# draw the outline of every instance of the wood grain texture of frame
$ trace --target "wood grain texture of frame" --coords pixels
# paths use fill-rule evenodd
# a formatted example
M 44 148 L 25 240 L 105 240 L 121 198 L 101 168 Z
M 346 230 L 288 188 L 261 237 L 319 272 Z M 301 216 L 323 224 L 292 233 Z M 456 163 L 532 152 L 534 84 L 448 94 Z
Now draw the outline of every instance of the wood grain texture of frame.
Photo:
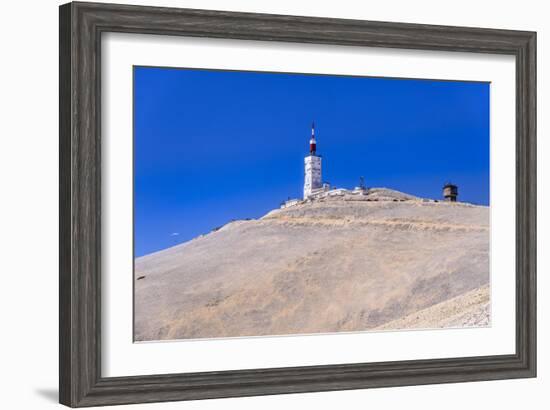
M 70 3 L 60 7 L 60 315 L 60 403 L 74 407 L 290 393 L 534 377 L 536 372 L 536 33 L 532 32 L 273 15 L 88 3 Z M 504 54 L 516 56 L 516 351 L 511 355 L 263 369 L 106 378 L 101 376 L 101 297 L 101 120 L 100 93 L 101 35 L 105 32 L 116 32 L 377 47 Z

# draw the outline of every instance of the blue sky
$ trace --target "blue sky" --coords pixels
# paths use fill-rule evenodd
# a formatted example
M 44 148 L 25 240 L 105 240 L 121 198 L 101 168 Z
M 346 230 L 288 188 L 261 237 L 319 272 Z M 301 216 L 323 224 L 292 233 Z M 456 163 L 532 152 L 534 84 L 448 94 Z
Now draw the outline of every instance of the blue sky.
M 308 152 L 311 121 L 316 121 L 317 153 L 323 156 L 323 180 L 337 187 L 354 188 L 362 175 L 369 187 L 388 187 L 423 197 L 440 198 L 444 182 L 451 181 L 459 186 L 459 200 L 489 205 L 489 83 L 336 76 L 134 67 L 134 213 L 135 255 L 140 256 L 186 241 L 235 219 L 258 218 L 288 198 L 301 197 L 303 185 L 303 158 Z

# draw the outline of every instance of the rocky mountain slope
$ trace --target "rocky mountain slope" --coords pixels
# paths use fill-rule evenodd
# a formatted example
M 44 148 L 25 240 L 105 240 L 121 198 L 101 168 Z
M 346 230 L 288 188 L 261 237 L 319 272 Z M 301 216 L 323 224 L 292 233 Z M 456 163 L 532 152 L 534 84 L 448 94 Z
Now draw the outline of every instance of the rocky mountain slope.
M 488 325 L 490 320 L 489 295 L 489 207 L 466 204 L 430 201 L 386 189 L 372 189 L 366 194 L 343 194 L 272 211 L 258 220 L 232 222 L 218 230 L 185 243 L 135 260 L 135 341 L 153 340 L 317 333 L 346 331 Z

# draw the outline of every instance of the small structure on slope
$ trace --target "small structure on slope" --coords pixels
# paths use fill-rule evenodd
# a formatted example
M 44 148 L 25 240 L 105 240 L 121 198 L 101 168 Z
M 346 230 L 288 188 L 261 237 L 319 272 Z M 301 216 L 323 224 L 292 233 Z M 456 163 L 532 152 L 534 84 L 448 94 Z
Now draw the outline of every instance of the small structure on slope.
M 445 200 L 446 201 L 455 202 L 457 201 L 458 191 L 458 187 L 455 185 L 451 183 L 447 183 L 443 188 L 443 196 Z

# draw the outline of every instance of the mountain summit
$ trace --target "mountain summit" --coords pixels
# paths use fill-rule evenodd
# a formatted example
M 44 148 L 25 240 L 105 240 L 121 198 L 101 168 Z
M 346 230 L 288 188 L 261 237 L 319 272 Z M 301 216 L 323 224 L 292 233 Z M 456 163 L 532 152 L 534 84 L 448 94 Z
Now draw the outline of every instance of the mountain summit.
M 165 250 L 135 259 L 135 341 L 319 333 L 392 329 L 485 326 L 489 324 L 489 207 L 457 202 L 438 202 L 383 188 L 356 191 L 334 190 L 331 195 L 296 202 L 275 210 L 256 220 L 234 221 L 208 234 Z

